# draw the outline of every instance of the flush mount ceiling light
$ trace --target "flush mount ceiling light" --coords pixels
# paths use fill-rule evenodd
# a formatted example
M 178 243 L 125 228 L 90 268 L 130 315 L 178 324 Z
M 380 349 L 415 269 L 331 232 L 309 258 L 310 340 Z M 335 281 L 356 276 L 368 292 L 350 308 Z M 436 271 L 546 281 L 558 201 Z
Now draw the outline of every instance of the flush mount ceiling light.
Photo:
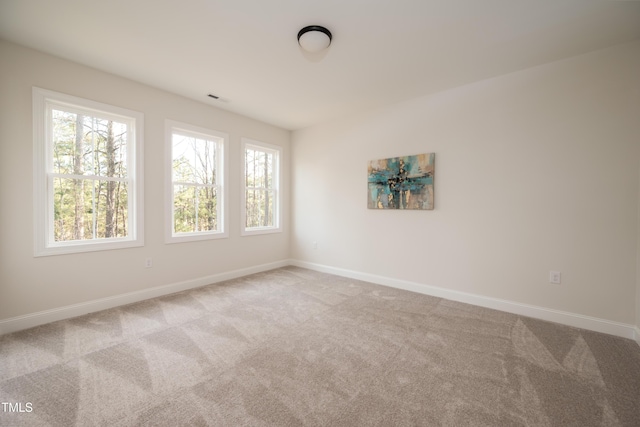
M 306 51 L 310 53 L 317 53 L 327 48 L 331 44 L 332 36 L 331 32 L 324 27 L 315 25 L 302 28 L 297 35 L 299 45 Z

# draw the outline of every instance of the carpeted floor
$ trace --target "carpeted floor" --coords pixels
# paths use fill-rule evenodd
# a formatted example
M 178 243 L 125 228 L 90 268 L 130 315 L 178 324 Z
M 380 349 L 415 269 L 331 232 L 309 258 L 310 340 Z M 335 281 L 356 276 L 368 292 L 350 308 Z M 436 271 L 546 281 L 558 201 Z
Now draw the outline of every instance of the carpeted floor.
M 640 426 L 640 346 L 629 340 L 293 267 L 288 267 L 59 322 L 0 337 L 0 402 L 22 405 L 23 413 L 7 412 L 8 405 L 0 406 L 0 426 L 142 426 L 297 426 L 399 426 L 404 425 L 453 426 Z

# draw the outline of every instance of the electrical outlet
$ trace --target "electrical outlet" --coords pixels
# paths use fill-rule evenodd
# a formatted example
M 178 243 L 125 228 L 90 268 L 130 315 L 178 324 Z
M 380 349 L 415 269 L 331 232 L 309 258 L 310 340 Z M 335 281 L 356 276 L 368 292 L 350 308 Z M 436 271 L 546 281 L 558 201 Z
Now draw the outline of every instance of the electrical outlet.
M 557 271 L 550 271 L 549 274 L 549 282 L 553 284 L 560 284 L 561 282 L 561 272 Z
M 151 257 L 147 257 L 145 260 L 145 268 L 151 268 L 153 264 L 152 258 Z
M 317 241 L 313 241 L 313 245 L 312 243 L 313 249 L 317 249 L 318 248 Z

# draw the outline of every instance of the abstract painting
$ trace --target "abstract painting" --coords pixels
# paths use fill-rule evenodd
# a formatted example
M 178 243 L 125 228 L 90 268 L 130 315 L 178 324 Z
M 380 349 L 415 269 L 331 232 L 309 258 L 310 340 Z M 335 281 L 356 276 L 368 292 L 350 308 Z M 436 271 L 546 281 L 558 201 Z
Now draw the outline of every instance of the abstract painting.
M 430 153 L 370 161 L 368 168 L 368 209 L 407 209 L 430 210 L 434 209 L 434 167 L 435 153 Z

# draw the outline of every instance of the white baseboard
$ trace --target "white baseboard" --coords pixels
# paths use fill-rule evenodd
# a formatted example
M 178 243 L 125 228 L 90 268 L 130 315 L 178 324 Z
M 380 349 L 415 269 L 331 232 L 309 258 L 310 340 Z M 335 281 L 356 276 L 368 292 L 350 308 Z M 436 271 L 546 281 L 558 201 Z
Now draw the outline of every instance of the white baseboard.
M 289 260 L 291 265 L 382 285 L 406 290 L 446 299 L 498 310 L 528 317 L 549 321 L 580 328 L 636 340 L 640 346 L 640 329 L 633 325 L 625 324 L 588 316 L 504 300 L 468 293 L 397 279 L 312 263 L 296 260 Z
M 6 319 L 0 321 L 0 335 L 26 329 L 48 323 L 120 306 L 203 286 L 273 269 L 290 265 L 288 260 L 275 262 L 231 271 L 162 286 L 132 292 L 52 309 Z
M 203 286 L 290 265 L 406 290 L 451 300 L 558 323 L 635 340 L 640 346 L 640 327 L 582 315 L 468 293 L 397 279 L 291 259 L 231 271 L 185 281 L 71 305 L 21 316 L 0 320 L 0 335 L 33 327 L 90 313 Z

